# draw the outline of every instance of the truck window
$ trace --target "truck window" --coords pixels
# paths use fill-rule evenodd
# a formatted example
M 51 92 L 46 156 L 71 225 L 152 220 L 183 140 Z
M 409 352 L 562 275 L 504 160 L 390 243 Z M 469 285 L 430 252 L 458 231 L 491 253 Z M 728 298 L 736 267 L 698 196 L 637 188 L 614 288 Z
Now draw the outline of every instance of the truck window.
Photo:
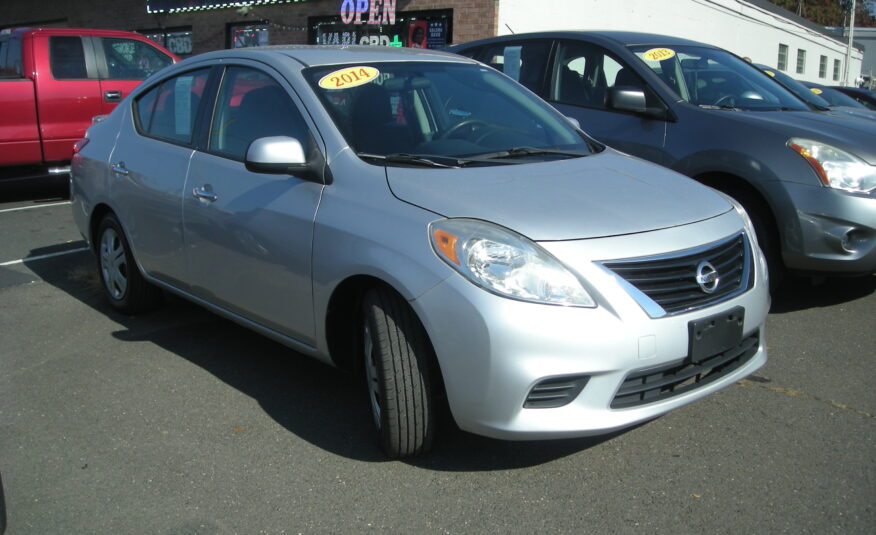
M 172 59 L 148 44 L 134 39 L 116 38 L 101 38 L 102 48 L 105 55 L 107 68 L 107 78 L 113 80 L 142 80 L 166 66 L 172 64 Z
M 50 58 L 50 66 L 53 77 L 58 80 L 73 79 L 86 79 L 87 75 L 84 50 L 81 38 L 77 36 L 53 36 L 49 38 Z

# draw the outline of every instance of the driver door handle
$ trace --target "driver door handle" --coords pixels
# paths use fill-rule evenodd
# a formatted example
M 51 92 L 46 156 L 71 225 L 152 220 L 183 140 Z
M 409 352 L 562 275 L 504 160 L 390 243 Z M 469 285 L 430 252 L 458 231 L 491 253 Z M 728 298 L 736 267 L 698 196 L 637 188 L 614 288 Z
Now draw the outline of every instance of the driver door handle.
M 204 201 L 212 203 L 218 199 L 218 196 L 211 191 L 201 188 L 197 187 L 193 189 L 193 195 L 197 198 Z

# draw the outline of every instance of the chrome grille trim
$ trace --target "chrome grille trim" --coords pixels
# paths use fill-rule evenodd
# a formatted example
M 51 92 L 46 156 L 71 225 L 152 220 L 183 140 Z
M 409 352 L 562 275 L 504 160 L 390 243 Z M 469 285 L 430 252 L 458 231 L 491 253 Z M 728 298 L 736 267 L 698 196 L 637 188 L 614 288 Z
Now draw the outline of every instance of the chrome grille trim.
M 704 308 L 733 298 L 750 289 L 753 283 L 753 268 L 751 243 L 743 231 L 726 238 L 698 247 L 659 255 L 595 262 L 618 282 L 652 319 L 681 314 Z M 700 290 L 696 282 L 696 265 L 703 260 L 711 261 L 718 269 L 721 280 L 718 290 L 711 295 Z

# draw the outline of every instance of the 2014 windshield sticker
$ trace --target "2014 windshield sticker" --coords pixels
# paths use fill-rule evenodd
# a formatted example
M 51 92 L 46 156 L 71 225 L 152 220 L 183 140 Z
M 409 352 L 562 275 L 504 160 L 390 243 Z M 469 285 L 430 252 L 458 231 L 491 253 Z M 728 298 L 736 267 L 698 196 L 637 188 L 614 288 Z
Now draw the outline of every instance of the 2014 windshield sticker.
M 669 59 L 675 56 L 676 54 L 674 50 L 667 48 L 654 48 L 648 50 L 644 52 L 643 56 L 646 60 L 653 61 L 660 61 Z
M 772 71 L 768 70 L 764 70 L 764 71 L 767 75 L 771 77 L 775 77 L 775 73 Z
M 812 93 L 818 95 L 822 93 L 824 92 L 821 89 L 817 88 L 810 88 Z
M 321 88 L 328 89 L 346 89 L 358 86 L 375 80 L 380 74 L 379 70 L 373 67 L 365 66 L 356 66 L 354 67 L 349 67 L 334 71 L 324 76 L 319 80 L 318 84 Z

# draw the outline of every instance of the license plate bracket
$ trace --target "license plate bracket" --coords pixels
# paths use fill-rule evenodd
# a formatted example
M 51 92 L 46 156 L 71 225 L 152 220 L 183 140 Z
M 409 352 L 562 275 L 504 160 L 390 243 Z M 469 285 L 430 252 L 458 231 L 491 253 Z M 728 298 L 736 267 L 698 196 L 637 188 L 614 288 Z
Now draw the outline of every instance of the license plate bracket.
M 689 355 L 692 363 L 697 364 L 706 359 L 717 355 L 741 344 L 745 310 L 739 306 L 725 312 L 689 322 Z

